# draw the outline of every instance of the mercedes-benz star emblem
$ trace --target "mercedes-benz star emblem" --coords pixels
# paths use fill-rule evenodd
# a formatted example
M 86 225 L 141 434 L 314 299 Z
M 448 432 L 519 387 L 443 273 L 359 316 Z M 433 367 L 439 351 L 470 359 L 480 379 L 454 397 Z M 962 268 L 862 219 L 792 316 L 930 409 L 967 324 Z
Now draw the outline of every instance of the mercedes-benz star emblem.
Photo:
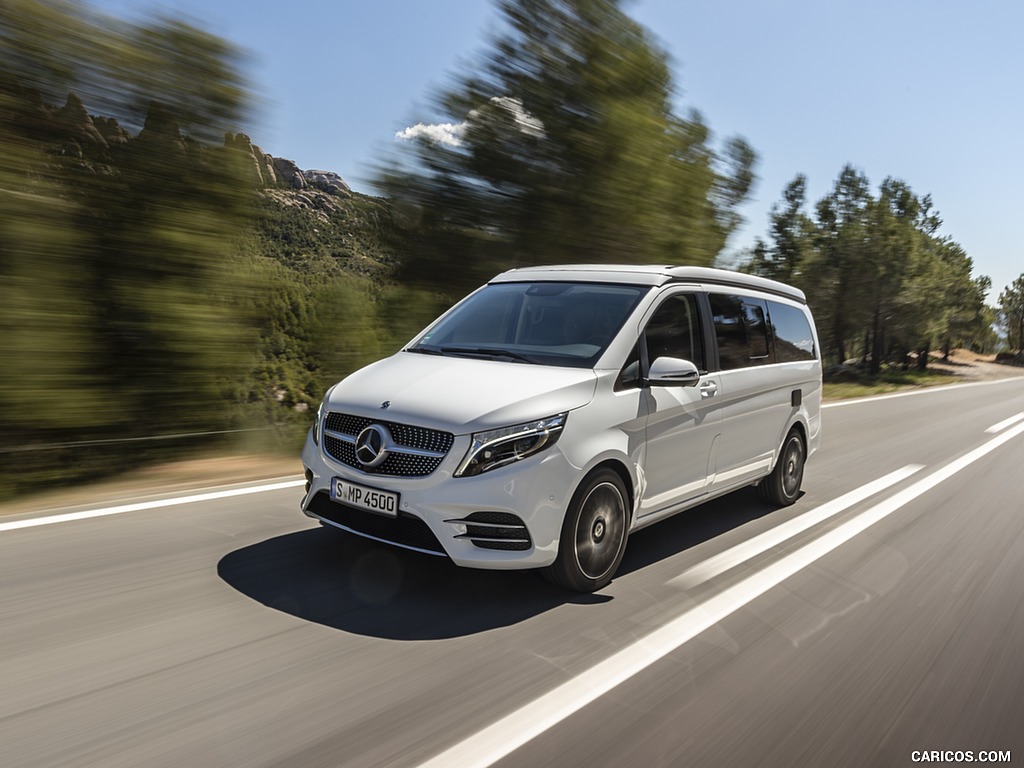
M 356 438 L 355 445 L 355 455 L 361 465 L 367 468 L 374 468 L 382 464 L 389 454 L 393 443 L 390 432 L 385 426 L 378 424 L 371 424 L 362 430 Z

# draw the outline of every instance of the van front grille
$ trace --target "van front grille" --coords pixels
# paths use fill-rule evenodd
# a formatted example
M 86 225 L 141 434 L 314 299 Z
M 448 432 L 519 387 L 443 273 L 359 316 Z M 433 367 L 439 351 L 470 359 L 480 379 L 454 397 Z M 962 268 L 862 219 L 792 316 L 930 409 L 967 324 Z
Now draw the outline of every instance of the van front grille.
M 323 447 L 326 454 L 337 461 L 367 474 L 394 476 L 417 477 L 429 475 L 441 464 L 454 442 L 454 435 L 448 432 L 330 411 L 325 418 L 324 425 Z M 375 467 L 364 466 L 356 457 L 355 442 L 360 433 L 374 423 L 387 428 L 395 444 L 383 462 Z

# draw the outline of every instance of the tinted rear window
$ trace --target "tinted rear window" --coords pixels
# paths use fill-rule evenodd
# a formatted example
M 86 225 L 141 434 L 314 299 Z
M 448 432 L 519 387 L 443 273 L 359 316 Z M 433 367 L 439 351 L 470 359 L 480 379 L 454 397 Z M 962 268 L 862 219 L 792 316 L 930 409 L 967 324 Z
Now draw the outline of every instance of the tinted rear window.
M 769 300 L 768 305 L 771 324 L 775 341 L 776 362 L 790 362 L 816 359 L 816 353 L 813 334 L 805 312 L 799 308 Z
M 773 362 L 769 349 L 768 328 L 763 300 L 743 296 L 709 293 L 719 353 L 719 360 L 722 371 L 765 364 Z

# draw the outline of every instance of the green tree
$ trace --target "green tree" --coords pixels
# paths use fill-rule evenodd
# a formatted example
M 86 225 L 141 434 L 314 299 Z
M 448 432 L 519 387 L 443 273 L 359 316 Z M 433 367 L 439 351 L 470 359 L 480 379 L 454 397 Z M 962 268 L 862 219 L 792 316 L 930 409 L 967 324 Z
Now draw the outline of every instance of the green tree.
M 754 255 L 750 269 L 755 273 L 791 284 L 798 281 L 803 263 L 810 245 L 810 235 L 814 224 L 803 211 L 806 191 L 806 177 L 800 173 L 788 184 L 783 193 L 783 202 L 774 204 L 770 213 L 770 236 L 773 243 L 769 246 L 760 240 L 755 246 Z
M 950 241 L 942 243 L 940 254 L 944 264 L 946 277 L 943 288 L 944 298 L 944 325 L 939 334 L 944 359 L 948 360 L 953 349 L 961 346 L 970 347 L 980 352 L 991 348 L 993 339 L 991 316 L 985 304 L 985 297 L 991 288 L 991 279 L 987 276 L 973 277 L 973 262 L 959 244 Z
M 887 361 L 907 362 L 915 350 L 919 367 L 926 367 L 931 349 L 940 344 L 947 352 L 954 343 L 979 347 L 992 344 L 983 298 L 989 287 L 988 279 L 972 277 L 972 261 L 958 244 L 937 234 L 942 223 L 929 196 L 918 197 L 904 181 L 885 178 L 874 197 L 865 176 L 848 164 L 840 173 L 831 192 L 816 204 L 814 220 L 802 213 L 805 185 L 804 176 L 798 176 L 785 188 L 783 201 L 771 209 L 771 244 L 758 240 L 744 269 L 803 287 L 816 314 L 826 359 L 835 365 L 858 355 L 875 375 Z
M 922 285 L 908 296 L 905 289 L 908 281 L 916 271 L 926 270 L 918 249 L 919 241 L 915 224 L 920 208 L 918 199 L 904 182 L 887 177 L 880 186 L 878 198 L 868 204 L 867 233 L 864 253 L 863 278 L 867 288 L 869 323 L 865 337 L 864 352 L 869 361 L 869 369 L 872 374 L 878 374 L 887 351 L 887 344 L 908 344 L 896 331 L 901 321 L 910 327 L 912 335 L 920 335 L 920 330 L 912 326 L 918 316 L 913 309 L 922 299 L 926 301 L 931 297 Z
M 226 427 L 233 417 L 229 393 L 249 362 L 245 349 L 253 335 L 239 309 L 249 286 L 232 257 L 237 236 L 249 219 L 250 194 L 234 157 L 204 141 L 241 120 L 247 98 L 228 46 L 183 23 L 161 19 L 130 25 L 95 14 L 82 4 L 57 0 L 15 0 L 0 4 L 0 323 L 5 364 L 0 369 L 0 452 L 4 457 L 0 493 L 19 481 L 39 458 L 20 463 L 23 449 L 42 444 L 85 443 L 84 449 L 47 455 L 45 464 L 62 467 L 61 477 L 106 470 L 139 459 L 144 453 L 110 441 Z M 112 120 L 93 118 L 86 105 L 96 104 L 128 120 L 128 131 Z
M 826 357 L 839 364 L 846 361 L 852 344 L 865 326 L 869 311 L 869 286 L 863 278 L 868 236 L 868 209 L 871 198 L 866 177 L 850 165 L 844 168 L 835 182 L 831 193 L 819 201 L 816 207 L 815 229 L 800 285 L 812 296 Z
M 1024 351 L 1024 274 L 1022 274 L 1001 292 L 998 300 L 1001 323 L 1007 334 L 1007 344 L 1011 350 Z
M 667 57 L 641 26 L 624 14 L 620 0 L 504 0 L 498 4 L 505 23 L 483 62 L 437 99 L 445 134 L 425 134 L 413 143 L 413 157 L 396 159 L 382 169 L 378 183 L 395 201 L 409 234 L 404 272 L 407 281 L 461 293 L 503 268 L 553 262 L 678 262 L 710 265 L 739 221 L 736 210 L 752 183 L 753 150 L 740 139 L 728 140 L 719 154 L 711 147 L 709 130 L 696 112 L 683 119 L 672 112 L 673 87 Z

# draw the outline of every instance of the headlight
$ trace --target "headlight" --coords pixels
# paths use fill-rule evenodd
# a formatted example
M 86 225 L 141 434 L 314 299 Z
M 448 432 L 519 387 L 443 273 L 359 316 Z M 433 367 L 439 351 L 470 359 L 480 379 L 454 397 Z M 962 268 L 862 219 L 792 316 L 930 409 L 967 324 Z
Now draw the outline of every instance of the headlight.
M 473 434 L 471 446 L 455 473 L 456 477 L 477 475 L 484 472 L 501 467 L 532 455 L 554 444 L 558 439 L 565 424 L 567 413 L 527 423 Z

